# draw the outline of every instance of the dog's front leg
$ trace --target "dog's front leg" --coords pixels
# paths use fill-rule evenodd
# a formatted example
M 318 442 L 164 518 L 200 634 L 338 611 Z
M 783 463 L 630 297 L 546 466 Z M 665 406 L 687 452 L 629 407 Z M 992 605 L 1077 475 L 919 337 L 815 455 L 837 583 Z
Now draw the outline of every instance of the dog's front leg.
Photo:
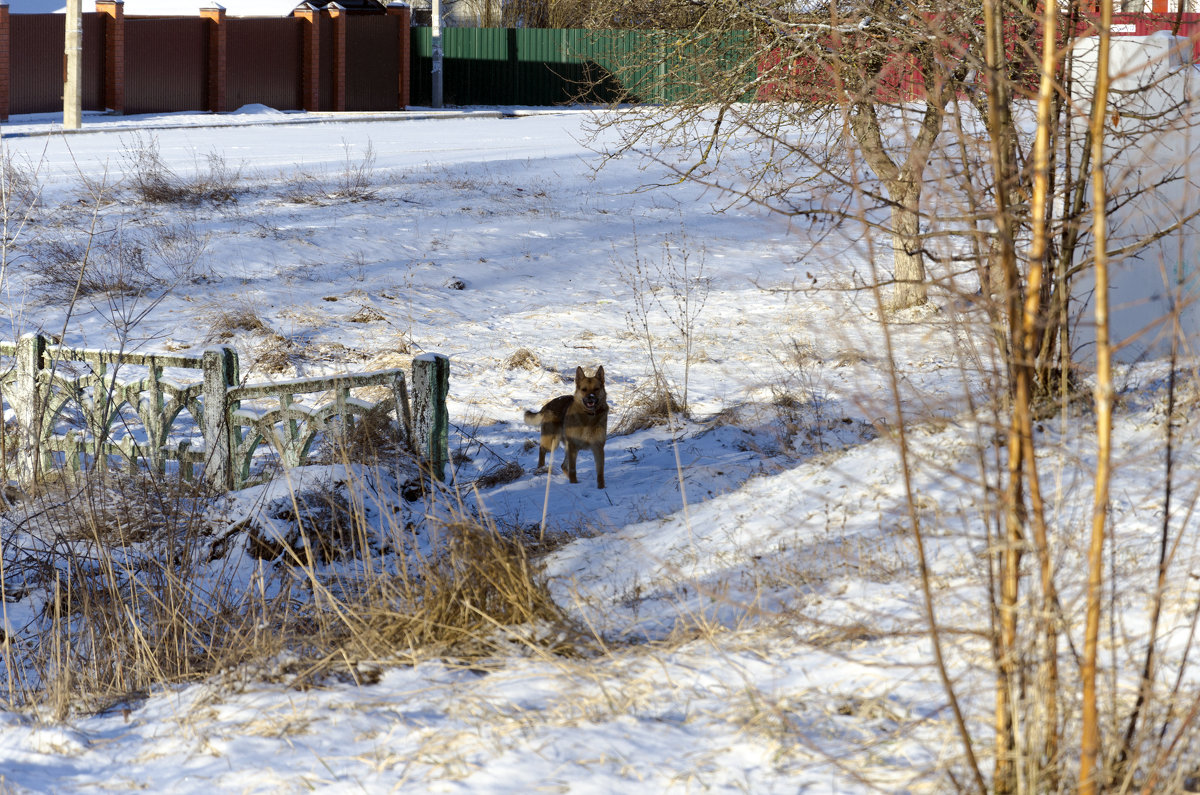
M 605 489 L 604 466 L 604 450 L 603 445 L 592 447 L 592 451 L 596 469 L 597 477 L 597 489 Z
M 566 446 L 566 452 L 563 463 L 562 470 L 568 477 L 570 483 L 577 483 L 576 472 L 576 461 L 578 450 L 575 444 L 568 440 Z

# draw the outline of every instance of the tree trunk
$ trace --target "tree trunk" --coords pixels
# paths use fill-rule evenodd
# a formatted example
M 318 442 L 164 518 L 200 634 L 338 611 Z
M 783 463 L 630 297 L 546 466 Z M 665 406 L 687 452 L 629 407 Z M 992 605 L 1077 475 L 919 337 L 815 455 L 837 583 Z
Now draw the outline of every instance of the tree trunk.
M 907 308 L 925 303 L 927 296 L 918 207 L 920 202 L 920 184 L 912 184 L 905 186 L 891 186 L 889 191 L 893 202 L 891 215 L 894 267 L 895 293 L 892 307 L 898 309 Z
M 920 305 L 927 300 L 923 254 L 923 242 L 920 229 L 920 206 L 923 172 L 941 128 L 948 94 L 942 93 L 928 97 L 917 131 L 902 165 L 897 165 L 890 157 L 882 136 L 876 106 L 869 102 L 857 103 L 848 118 L 851 129 L 868 166 L 881 180 L 890 200 L 894 263 L 893 276 L 897 287 L 891 307 L 898 309 Z

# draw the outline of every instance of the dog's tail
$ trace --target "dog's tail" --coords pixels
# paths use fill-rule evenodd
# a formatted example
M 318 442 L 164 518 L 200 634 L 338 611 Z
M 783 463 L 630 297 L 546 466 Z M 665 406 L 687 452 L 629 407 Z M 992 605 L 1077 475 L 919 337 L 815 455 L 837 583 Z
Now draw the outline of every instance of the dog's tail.
M 535 412 L 527 410 L 524 413 L 524 422 L 529 425 L 534 426 L 540 426 L 543 417 L 541 412 Z

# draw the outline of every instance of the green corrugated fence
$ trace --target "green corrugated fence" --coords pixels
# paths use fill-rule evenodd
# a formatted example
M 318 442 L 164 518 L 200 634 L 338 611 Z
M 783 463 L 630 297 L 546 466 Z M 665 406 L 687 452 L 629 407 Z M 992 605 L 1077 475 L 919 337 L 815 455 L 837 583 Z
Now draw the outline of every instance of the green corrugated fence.
M 605 103 L 614 101 L 667 102 L 686 100 L 706 88 L 707 71 L 719 68 L 719 64 L 745 62 L 748 33 L 694 39 L 666 31 L 616 31 L 541 29 L 443 28 L 443 98 L 446 105 L 552 105 L 576 102 Z M 413 28 L 412 49 L 412 105 L 428 105 L 431 100 L 432 28 Z

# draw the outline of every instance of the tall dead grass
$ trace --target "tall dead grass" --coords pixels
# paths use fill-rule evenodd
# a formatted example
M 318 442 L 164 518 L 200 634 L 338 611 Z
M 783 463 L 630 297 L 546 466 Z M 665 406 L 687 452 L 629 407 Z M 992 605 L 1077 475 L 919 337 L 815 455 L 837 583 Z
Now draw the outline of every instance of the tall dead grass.
M 222 512 L 222 498 L 166 476 L 144 474 L 134 477 L 93 470 L 73 482 L 65 478 L 14 508 L 7 518 L 0 586 L 6 633 L 0 640 L 0 702 L 10 709 L 29 709 L 50 720 L 110 708 L 144 696 L 154 688 L 231 674 L 283 680 L 302 687 L 327 677 L 369 678 L 379 663 L 448 654 L 464 658 L 489 656 L 516 637 L 551 654 L 572 654 L 587 642 L 550 597 L 525 538 L 505 536 L 492 522 L 453 505 L 432 509 L 420 528 L 405 523 L 399 504 L 380 505 L 382 490 L 367 477 L 349 479 L 334 489 L 295 489 L 289 511 L 278 511 L 269 522 Z

